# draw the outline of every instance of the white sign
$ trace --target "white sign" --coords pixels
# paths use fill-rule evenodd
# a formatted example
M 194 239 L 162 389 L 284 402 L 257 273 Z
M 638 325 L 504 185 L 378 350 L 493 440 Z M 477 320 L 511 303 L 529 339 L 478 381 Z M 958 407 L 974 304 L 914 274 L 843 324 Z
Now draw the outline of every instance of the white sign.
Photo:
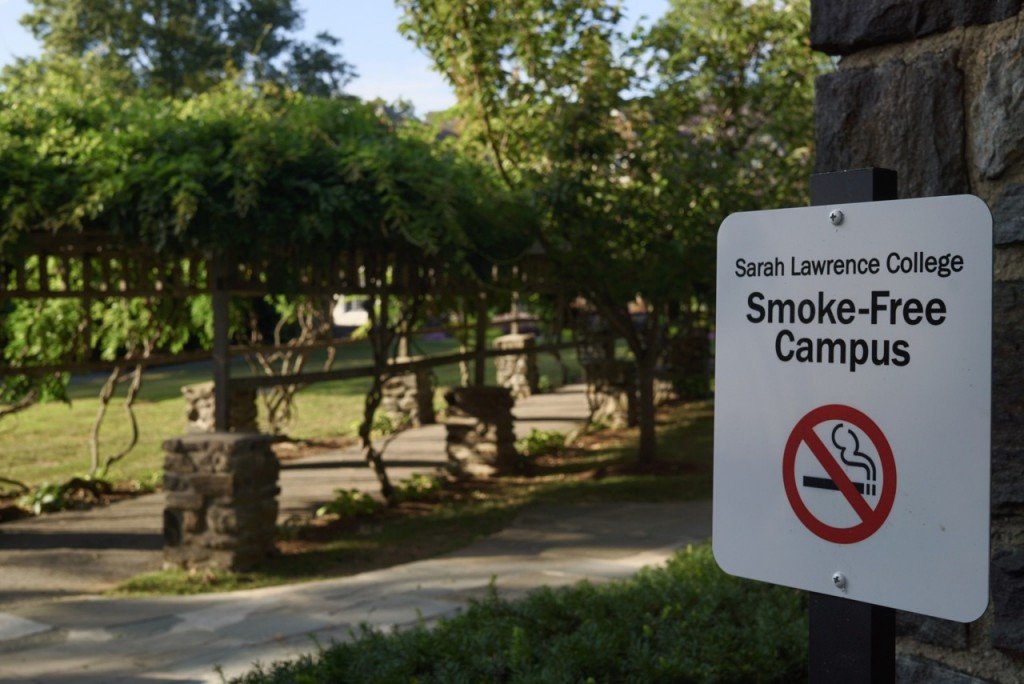
M 964 622 L 978 618 L 988 605 L 991 376 L 992 221 L 986 205 L 971 195 L 739 213 L 725 219 L 718 236 L 713 528 L 713 550 L 720 567 L 735 575 Z M 829 220 L 834 209 L 842 212 L 841 221 Z

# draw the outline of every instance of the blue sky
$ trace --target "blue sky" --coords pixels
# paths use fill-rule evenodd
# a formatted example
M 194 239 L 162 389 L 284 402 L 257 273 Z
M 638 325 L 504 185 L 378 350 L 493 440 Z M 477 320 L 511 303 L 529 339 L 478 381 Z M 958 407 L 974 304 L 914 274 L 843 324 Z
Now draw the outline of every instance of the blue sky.
M 431 69 L 429 60 L 412 45 L 398 34 L 397 27 L 399 12 L 389 0 L 298 0 L 298 5 L 304 10 L 305 26 L 303 34 L 311 37 L 321 31 L 327 31 L 342 39 L 341 52 L 356 68 L 360 76 L 348 86 L 348 92 L 367 99 L 380 97 L 391 102 L 401 97 L 413 102 L 419 114 L 445 108 L 454 103 L 454 97 L 442 78 Z M 29 0 L 0 0 L 0 64 L 6 64 L 16 57 L 38 54 L 38 43 L 19 25 L 18 20 L 29 8 Z M 625 0 L 627 19 L 630 26 L 643 15 L 652 18 L 660 16 L 668 6 L 668 0 Z

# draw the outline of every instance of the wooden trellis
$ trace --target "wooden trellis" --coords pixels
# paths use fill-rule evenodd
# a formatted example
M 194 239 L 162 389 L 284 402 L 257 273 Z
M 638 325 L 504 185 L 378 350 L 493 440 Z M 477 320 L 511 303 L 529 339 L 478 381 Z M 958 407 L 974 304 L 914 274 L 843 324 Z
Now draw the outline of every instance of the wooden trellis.
M 104 232 L 50 234 L 41 232 L 28 234 L 0 260 L 0 300 L 75 298 L 87 311 L 93 301 L 114 298 L 182 299 L 200 295 L 212 296 L 214 340 L 211 350 L 156 354 L 126 361 L 94 361 L 86 357 L 91 336 L 87 315 L 77 357 L 55 365 L 0 366 L 0 376 L 108 371 L 127 362 L 140 367 L 212 359 L 215 389 L 216 429 L 227 429 L 229 386 L 266 387 L 372 375 L 372 367 L 287 376 L 231 379 L 230 358 L 252 354 L 252 347 L 230 347 L 229 306 L 232 296 L 256 297 L 277 293 L 304 295 L 360 294 L 420 294 L 445 291 L 473 295 L 486 286 L 520 290 L 543 290 L 547 280 L 546 266 L 535 253 L 523 263 L 492 266 L 485 280 L 454 276 L 439 257 L 430 258 L 406 245 L 363 245 L 305 260 L 302 251 L 285 246 L 271 257 L 256 261 L 240 261 L 228 255 L 193 252 L 168 256 L 142 244 L 127 244 Z M 484 358 L 513 352 L 494 352 L 481 348 L 474 352 L 451 354 L 392 366 L 395 372 L 476 359 L 480 368 Z M 552 349 L 569 346 L 552 344 Z

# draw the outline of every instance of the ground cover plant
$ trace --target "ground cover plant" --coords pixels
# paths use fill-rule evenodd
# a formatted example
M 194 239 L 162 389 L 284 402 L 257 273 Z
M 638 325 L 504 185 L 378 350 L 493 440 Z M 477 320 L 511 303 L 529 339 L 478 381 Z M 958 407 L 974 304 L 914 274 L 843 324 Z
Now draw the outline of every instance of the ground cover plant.
M 349 643 L 334 645 L 294 662 L 262 666 L 235 681 L 242 684 L 361 681 L 396 682 L 486 681 L 491 682 L 646 682 L 664 681 L 789 682 L 806 678 L 806 606 L 801 592 L 730 577 L 717 568 L 708 544 L 678 553 L 665 567 L 644 569 L 634 579 L 596 586 L 586 583 L 565 589 L 539 589 L 520 601 L 502 601 L 496 592 L 463 612 L 432 627 L 422 625 L 403 632 L 384 633 L 364 628 Z
M 582 435 L 570 447 L 529 460 L 528 472 L 516 477 L 450 480 L 442 487 L 425 486 L 424 480 L 397 483 L 396 489 L 412 494 L 401 499 L 397 505 L 351 516 L 325 515 L 300 525 L 281 528 L 277 555 L 258 570 L 246 573 L 170 570 L 142 574 L 124 583 L 115 592 L 121 594 L 188 594 L 224 591 L 343 576 L 433 556 L 463 547 L 479 538 L 505 528 L 527 505 L 625 501 L 676 501 L 710 497 L 713 416 L 710 401 L 668 406 L 659 415 L 659 443 L 665 454 L 657 470 L 638 469 L 636 430 L 602 430 Z

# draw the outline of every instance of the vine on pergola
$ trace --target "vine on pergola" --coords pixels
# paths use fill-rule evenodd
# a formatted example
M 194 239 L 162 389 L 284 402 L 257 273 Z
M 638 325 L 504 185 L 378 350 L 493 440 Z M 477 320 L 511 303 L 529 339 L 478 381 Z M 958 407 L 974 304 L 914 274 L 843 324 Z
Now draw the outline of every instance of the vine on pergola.
M 522 249 L 533 215 L 531 205 L 496 182 L 492 171 L 434 143 L 414 125 L 400 129 L 370 106 L 354 100 L 308 97 L 289 92 L 259 93 L 227 82 L 186 100 L 155 96 L 123 86 L 117 74 L 92 67 L 87 59 L 52 59 L 23 69 L 0 87 L 0 259 L 19 266 L 32 237 L 42 231 L 59 241 L 99 233 L 153 260 L 165 277 L 202 253 L 245 271 L 256 298 L 278 295 L 297 303 L 308 289 L 306 279 L 311 272 L 331 273 L 340 254 L 367 260 L 403 252 L 441 272 L 436 277 L 475 286 L 463 275 L 493 247 Z M 208 296 L 193 293 L 180 300 L 171 335 L 155 301 L 124 296 L 122 306 L 108 306 L 118 298 L 115 286 L 107 297 L 83 307 L 77 299 L 0 299 L 0 346 L 7 369 L 101 359 L 126 370 L 141 356 L 208 346 L 211 337 Z M 4 375 L 0 401 L 13 411 L 38 398 L 61 397 L 66 374 L 33 375 Z M 232 337 L 245 338 L 245 296 L 235 299 Z M 398 289 L 390 293 L 405 311 L 417 311 L 418 296 Z M 141 369 L 130 374 L 137 392 Z M 109 389 L 124 375 L 114 370 Z M 376 318 L 385 338 L 388 321 Z M 97 455 L 94 470 L 105 470 Z M 0 282 L 0 293 L 13 283 Z

